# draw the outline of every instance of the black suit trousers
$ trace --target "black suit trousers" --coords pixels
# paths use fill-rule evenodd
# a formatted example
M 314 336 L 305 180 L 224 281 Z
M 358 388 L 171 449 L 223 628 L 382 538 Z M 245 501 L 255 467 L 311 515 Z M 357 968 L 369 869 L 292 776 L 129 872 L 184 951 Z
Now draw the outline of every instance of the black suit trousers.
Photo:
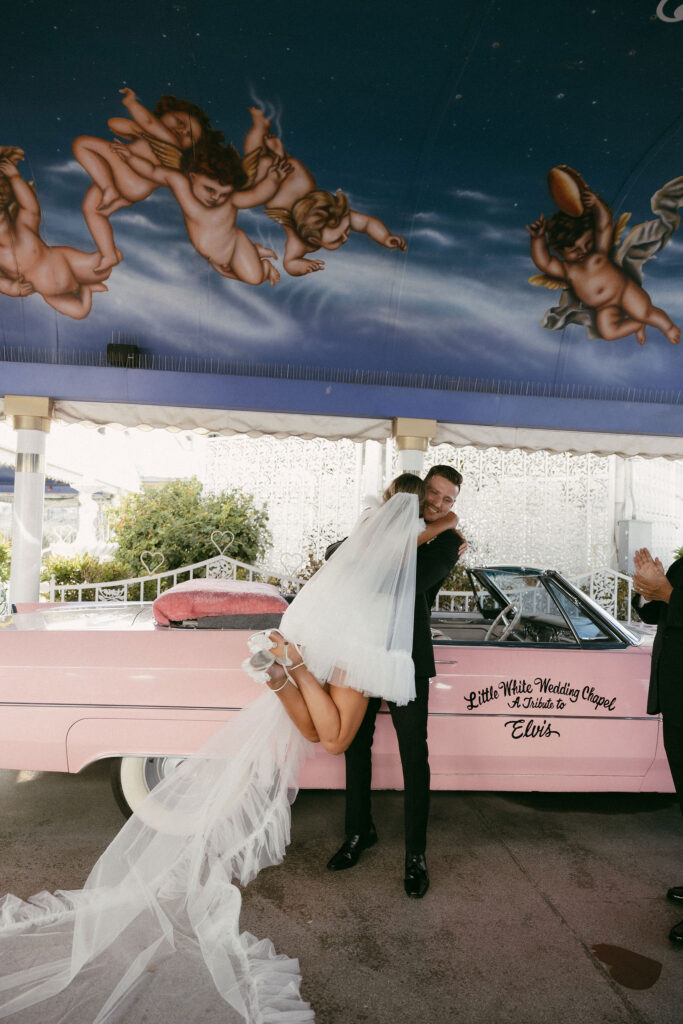
M 406 852 L 413 854 L 425 853 L 430 790 L 430 773 L 428 757 L 427 731 L 429 676 L 415 676 L 416 698 L 403 707 L 387 701 L 398 740 L 404 779 L 404 811 Z M 371 750 L 377 713 L 381 703 L 381 698 L 371 698 L 359 730 L 345 754 L 346 764 L 346 802 L 345 831 L 347 836 L 365 834 L 372 823 L 371 810 Z
M 671 722 L 663 715 L 663 740 L 668 762 L 673 779 L 682 814 L 683 814 L 683 727 L 676 722 Z

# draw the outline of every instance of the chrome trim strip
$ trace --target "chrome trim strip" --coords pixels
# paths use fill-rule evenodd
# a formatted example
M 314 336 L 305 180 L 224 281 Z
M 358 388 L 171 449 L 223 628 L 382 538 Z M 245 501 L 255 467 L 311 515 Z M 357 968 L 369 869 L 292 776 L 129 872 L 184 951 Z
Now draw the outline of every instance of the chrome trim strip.
M 157 711 L 240 711 L 241 707 L 178 705 L 122 705 L 51 702 L 20 702 L 0 701 L 0 707 L 34 708 L 38 707 L 99 709 L 108 709 L 122 711 L 140 710 Z
M 536 714 L 528 713 L 514 715 L 515 708 L 506 713 L 470 712 L 428 712 L 431 718 L 451 718 L 455 717 L 471 719 L 476 718 L 505 718 L 516 717 L 553 719 L 559 721 L 575 720 L 598 721 L 641 721 L 656 724 L 660 721 L 660 716 L 613 716 L 609 718 L 603 715 L 580 715 Z M 155 711 L 239 711 L 243 708 L 235 707 L 207 706 L 170 706 L 85 704 L 33 703 L 15 703 L 14 702 L 0 702 L 0 707 L 34 708 L 38 707 L 104 709 L 120 711 L 144 710 Z M 390 715 L 390 710 L 379 710 L 379 714 Z

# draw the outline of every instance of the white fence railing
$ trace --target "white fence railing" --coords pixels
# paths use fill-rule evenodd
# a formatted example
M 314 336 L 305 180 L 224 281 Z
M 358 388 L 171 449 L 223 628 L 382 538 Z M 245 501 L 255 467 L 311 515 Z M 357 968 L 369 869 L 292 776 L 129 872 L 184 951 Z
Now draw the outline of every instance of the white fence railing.
M 256 580 L 276 583 L 283 592 L 294 593 L 300 589 L 302 583 L 295 573 L 250 565 L 222 554 L 215 557 L 186 566 L 164 572 L 152 573 L 137 577 L 99 583 L 57 584 L 54 576 L 50 579 L 48 597 L 51 602 L 62 602 L 69 601 L 110 604 L 114 603 L 151 604 L 164 590 L 186 580 L 203 578 Z
M 242 579 L 274 582 L 285 592 L 296 593 L 303 584 L 296 571 L 281 571 L 277 569 L 250 565 L 222 554 L 215 557 L 184 567 L 122 580 L 99 583 L 57 584 L 53 575 L 49 585 L 49 601 L 54 602 L 75 601 L 80 602 L 149 604 L 167 588 L 185 580 L 200 578 Z M 598 570 L 573 576 L 567 578 L 616 618 L 628 623 L 632 621 L 631 607 L 632 585 L 631 577 L 611 569 L 603 568 Z M 475 608 L 475 600 L 471 591 L 451 591 L 441 590 L 437 599 L 437 609 L 447 611 L 469 612 Z M 0 583 L 0 609 L 2 605 L 2 587 Z

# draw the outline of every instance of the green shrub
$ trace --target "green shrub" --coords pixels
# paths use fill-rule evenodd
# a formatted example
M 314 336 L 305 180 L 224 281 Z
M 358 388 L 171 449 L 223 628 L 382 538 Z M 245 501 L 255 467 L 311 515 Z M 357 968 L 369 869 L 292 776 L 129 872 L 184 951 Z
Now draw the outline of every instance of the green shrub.
M 121 566 L 123 576 L 137 576 L 145 573 L 139 557 L 145 552 L 163 552 L 164 561 L 157 571 L 165 571 L 208 559 L 219 554 L 210 536 L 217 531 L 233 534 L 234 540 L 225 553 L 230 557 L 252 564 L 264 553 L 270 540 L 267 510 L 256 507 L 253 497 L 235 489 L 227 490 L 215 495 L 203 495 L 201 483 L 195 478 L 169 482 L 158 488 L 145 488 L 142 492 L 128 495 L 109 514 L 114 539 L 118 544 L 116 560 Z
M 41 582 L 49 581 L 54 574 L 56 584 L 102 583 L 122 578 L 123 572 L 121 564 L 116 559 L 100 560 L 90 554 L 67 555 L 49 555 L 45 558 L 41 571 Z M 94 600 L 94 591 L 84 591 L 82 600 Z M 78 600 L 77 592 L 67 593 L 66 599 L 71 601 Z
M 471 587 L 469 578 L 465 567 L 457 563 L 453 568 L 451 572 L 444 582 L 441 589 L 447 591 L 464 591 L 471 592 Z
M 252 497 L 233 489 L 214 495 L 203 496 L 201 483 L 193 478 L 187 481 L 172 481 L 159 488 L 148 488 L 139 493 L 127 495 L 118 506 L 109 512 L 113 540 L 119 544 L 114 559 L 101 560 L 87 554 L 69 556 L 53 555 L 45 559 L 40 579 L 49 581 L 54 574 L 56 584 L 102 583 L 148 575 L 140 559 L 146 553 L 164 553 L 164 562 L 155 568 L 154 556 L 148 555 L 148 563 L 154 572 L 163 572 L 205 560 L 218 554 L 211 535 L 217 532 L 225 536 L 216 538 L 220 544 L 231 532 L 235 538 L 225 552 L 227 556 L 253 564 L 264 551 L 270 539 L 267 524 L 267 510 L 257 508 Z M 157 585 L 154 581 L 145 584 L 144 600 L 153 600 L 157 595 Z M 139 600 L 139 585 L 130 585 L 128 595 L 131 600 Z M 83 600 L 93 600 L 94 593 L 85 591 Z M 162 581 L 162 590 L 173 584 L 170 579 Z M 75 593 L 68 596 L 68 600 L 78 600 Z M 247 576 L 246 571 L 238 570 L 238 576 Z
M 0 582 L 8 582 L 10 574 L 11 552 L 11 547 L 10 542 L 0 535 Z

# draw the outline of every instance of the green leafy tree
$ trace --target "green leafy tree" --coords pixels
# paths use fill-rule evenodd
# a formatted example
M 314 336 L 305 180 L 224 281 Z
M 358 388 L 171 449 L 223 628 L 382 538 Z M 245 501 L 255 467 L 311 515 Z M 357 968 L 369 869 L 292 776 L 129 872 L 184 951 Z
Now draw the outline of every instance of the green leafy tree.
M 251 564 L 264 554 L 270 540 L 267 510 L 256 506 L 253 497 L 236 489 L 226 490 L 216 494 L 204 494 L 201 483 L 195 478 L 169 482 L 158 488 L 145 488 L 142 492 L 128 495 L 109 513 L 112 530 L 118 545 L 116 560 L 127 577 L 145 573 L 139 557 L 145 552 L 161 552 L 164 556 L 163 570 L 173 569 L 215 556 L 218 552 L 212 541 L 212 534 L 220 533 L 219 543 L 229 540 L 229 533 L 235 537 L 225 554 Z
M 9 580 L 10 572 L 10 563 L 11 559 L 10 552 L 11 551 L 10 544 L 1 534 L 0 537 L 0 582 L 5 582 Z

